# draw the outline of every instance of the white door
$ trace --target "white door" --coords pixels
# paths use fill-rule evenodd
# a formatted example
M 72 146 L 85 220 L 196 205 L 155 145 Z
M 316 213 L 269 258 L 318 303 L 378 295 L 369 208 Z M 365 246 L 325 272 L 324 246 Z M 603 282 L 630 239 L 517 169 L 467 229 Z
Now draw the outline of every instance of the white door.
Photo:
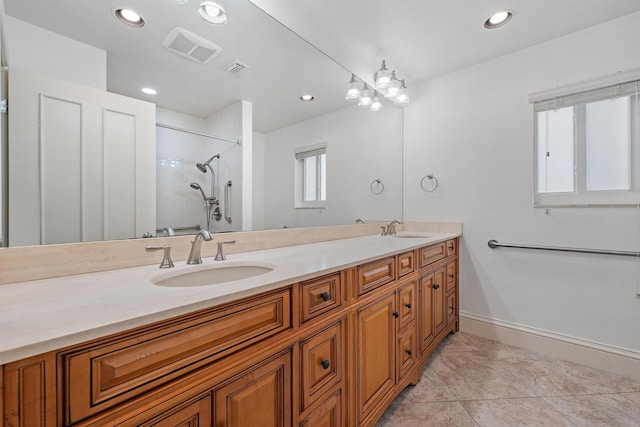
M 119 239 L 139 237 L 148 232 L 155 234 L 155 105 L 150 103 L 61 80 L 33 74 L 24 70 L 11 68 L 9 72 L 9 95 L 11 106 L 9 117 L 9 163 L 8 170 L 9 192 L 9 245 L 14 246 Z

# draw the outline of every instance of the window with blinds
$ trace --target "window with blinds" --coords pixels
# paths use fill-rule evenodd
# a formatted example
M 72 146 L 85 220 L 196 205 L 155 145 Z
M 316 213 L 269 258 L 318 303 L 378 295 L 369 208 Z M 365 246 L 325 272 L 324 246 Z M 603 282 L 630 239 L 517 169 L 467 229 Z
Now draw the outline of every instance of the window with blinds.
M 327 197 L 326 174 L 326 145 L 322 145 L 311 149 L 307 149 L 295 153 L 295 171 L 296 175 L 295 196 L 295 208 L 323 208 Z
M 638 194 L 638 176 L 640 160 L 638 152 L 638 92 L 640 81 L 636 80 L 534 101 L 535 162 L 534 197 L 534 206 L 586 206 L 637 205 L 639 200 Z

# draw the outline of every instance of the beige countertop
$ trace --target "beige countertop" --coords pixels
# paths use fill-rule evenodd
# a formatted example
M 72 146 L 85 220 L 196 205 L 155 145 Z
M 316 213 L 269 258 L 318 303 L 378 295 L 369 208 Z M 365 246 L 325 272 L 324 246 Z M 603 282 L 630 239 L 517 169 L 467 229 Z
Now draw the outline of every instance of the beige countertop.
M 175 263 L 175 268 L 160 270 L 157 265 L 130 268 L 4 285 L 0 286 L 0 364 L 7 363 L 191 312 L 277 288 L 310 278 L 358 265 L 376 259 L 457 237 L 459 233 L 403 232 L 419 237 L 400 238 L 393 236 L 368 236 L 227 255 L 227 261 L 215 261 L 211 258 L 203 258 L 203 265 L 188 265 L 183 261 Z M 242 265 L 266 265 L 272 267 L 273 271 L 249 278 L 213 285 L 186 287 L 167 287 L 154 284 L 159 278 L 196 270 Z M 216 242 L 203 242 L 204 246 Z

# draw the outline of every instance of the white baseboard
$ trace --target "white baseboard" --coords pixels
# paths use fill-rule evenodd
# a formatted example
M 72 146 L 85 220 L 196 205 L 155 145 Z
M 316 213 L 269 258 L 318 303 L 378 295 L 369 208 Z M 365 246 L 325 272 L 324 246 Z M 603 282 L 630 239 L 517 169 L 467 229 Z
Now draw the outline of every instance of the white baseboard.
M 640 352 L 567 336 L 474 314 L 460 311 L 460 331 L 479 336 L 506 344 L 534 351 L 635 379 L 640 381 Z

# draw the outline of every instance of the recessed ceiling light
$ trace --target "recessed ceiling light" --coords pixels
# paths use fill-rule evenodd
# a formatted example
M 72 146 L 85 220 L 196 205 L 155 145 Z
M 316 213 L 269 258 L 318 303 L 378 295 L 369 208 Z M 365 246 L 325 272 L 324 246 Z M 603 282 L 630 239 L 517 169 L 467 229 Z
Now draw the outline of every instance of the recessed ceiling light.
M 114 11 L 114 15 L 122 22 L 128 25 L 136 27 L 141 27 L 145 25 L 145 21 L 139 14 L 134 11 L 130 9 L 118 9 Z
M 208 22 L 212 24 L 219 25 L 227 23 L 227 16 L 224 9 L 219 5 L 211 1 L 203 1 L 200 5 L 198 12 L 201 18 Z
M 168 2 L 176 4 L 183 4 L 187 2 L 189 0 L 167 0 Z
M 497 28 L 504 25 L 510 21 L 513 16 L 513 12 L 504 10 L 506 11 L 500 11 L 495 13 L 489 18 L 484 22 L 484 27 L 488 29 L 492 29 Z
M 141 91 L 142 92 L 149 95 L 156 95 L 157 93 L 157 91 L 156 90 L 151 88 L 145 87 L 146 88 L 142 88 Z
M 299 99 L 304 102 L 308 102 L 316 100 L 314 99 L 316 98 L 312 95 L 308 94 L 305 94 L 301 96 L 300 95 Z

